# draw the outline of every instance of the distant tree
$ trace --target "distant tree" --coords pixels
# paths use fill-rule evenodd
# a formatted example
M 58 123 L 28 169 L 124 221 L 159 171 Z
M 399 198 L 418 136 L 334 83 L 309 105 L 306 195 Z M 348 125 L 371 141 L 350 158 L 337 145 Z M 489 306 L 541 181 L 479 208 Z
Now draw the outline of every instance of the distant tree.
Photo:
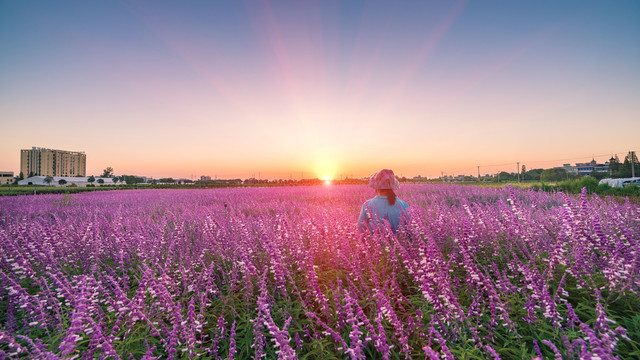
M 172 178 L 162 178 L 158 180 L 160 181 L 158 182 L 163 183 L 175 183 L 175 180 Z
M 134 184 L 141 183 L 145 182 L 143 178 L 132 175 L 123 175 L 124 177 L 124 182 L 129 185 Z
M 508 181 L 515 180 L 516 178 L 514 175 L 505 171 L 501 171 L 497 176 L 497 181 Z
M 566 169 L 562 168 L 552 168 L 543 170 L 540 176 L 540 181 L 545 182 L 556 182 L 566 180 L 570 177 Z
M 618 172 L 618 177 L 630 177 L 634 175 L 632 171 L 632 162 L 634 166 L 635 177 L 640 176 L 640 163 L 637 156 L 635 152 L 631 152 L 626 155 L 623 163 L 620 168 Z
M 113 173 L 114 171 L 112 167 L 108 167 L 103 170 L 102 178 L 103 177 L 107 177 L 108 178 L 113 176 Z
M 60 179 L 58 182 L 59 185 L 64 185 L 68 182 L 64 179 Z
M 523 164 L 521 168 L 521 174 L 527 173 L 526 172 L 526 165 Z
M 23 180 L 24 178 L 24 174 L 25 173 L 21 172 L 19 174 L 18 180 Z
M 35 174 L 34 172 L 29 172 L 28 177 L 32 177 L 36 175 Z
M 51 176 L 47 176 L 44 178 L 44 182 L 48 185 L 52 184 L 50 183 L 55 179 Z
M 112 180 L 115 185 L 119 180 L 119 178 L 117 177 L 113 177 Z
M 534 169 L 527 171 L 522 174 L 522 179 L 525 180 L 536 181 L 540 181 L 540 174 L 542 173 L 543 169 Z
M 609 160 L 609 169 L 611 174 L 615 174 L 619 172 L 621 168 L 621 164 L 617 154 Z
M 95 182 L 95 180 L 96 180 L 94 176 L 90 176 L 87 180 L 90 184 L 91 183 Z
M 599 180 L 603 179 L 609 176 L 610 175 L 606 172 L 601 172 L 593 170 L 589 175 L 589 176 Z
M 104 180 L 101 178 L 97 180 L 97 183 L 102 184 L 104 184 Z

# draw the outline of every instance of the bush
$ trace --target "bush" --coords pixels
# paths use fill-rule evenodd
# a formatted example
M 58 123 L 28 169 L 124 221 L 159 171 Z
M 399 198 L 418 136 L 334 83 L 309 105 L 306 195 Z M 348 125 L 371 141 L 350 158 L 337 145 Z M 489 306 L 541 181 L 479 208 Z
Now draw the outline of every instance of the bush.
M 588 175 L 598 180 L 601 180 L 608 177 L 610 175 L 606 172 L 599 172 L 594 170 Z
M 562 181 L 557 185 L 563 192 L 570 193 L 580 193 L 582 190 L 582 188 L 586 188 L 587 192 L 591 194 L 595 192 L 598 187 L 599 182 L 596 178 L 589 176 L 578 179 Z
M 589 176 L 578 179 L 562 181 L 555 186 L 546 185 L 544 183 L 539 186 L 535 184 L 532 188 L 537 191 L 541 190 L 547 192 L 562 191 L 566 193 L 571 193 L 576 194 L 581 193 L 582 188 L 586 188 L 589 194 L 597 194 L 601 196 L 626 196 L 635 197 L 640 196 L 640 187 L 634 184 L 621 188 L 614 188 L 607 184 L 599 184 L 599 182 L 596 178 Z
M 614 190 L 609 184 L 605 183 L 603 184 L 599 184 L 596 189 L 595 192 L 596 193 L 599 195 L 614 195 L 615 191 Z
M 640 187 L 637 185 L 633 184 L 622 188 L 620 190 L 621 194 L 619 195 L 624 196 L 640 196 Z

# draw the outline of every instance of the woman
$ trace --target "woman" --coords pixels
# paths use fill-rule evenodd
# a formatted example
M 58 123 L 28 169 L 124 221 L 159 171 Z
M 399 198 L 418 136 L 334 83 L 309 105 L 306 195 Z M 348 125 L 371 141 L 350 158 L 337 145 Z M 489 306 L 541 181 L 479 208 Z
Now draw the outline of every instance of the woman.
M 394 233 L 397 232 L 402 217 L 408 217 L 407 211 L 409 207 L 407 203 L 397 198 L 394 190 L 399 189 L 399 183 L 392 170 L 384 169 L 370 176 L 369 185 L 376 190 L 377 196 L 368 200 L 363 204 L 358 221 L 358 229 L 363 232 L 369 231 L 373 231 L 376 227 L 389 225 Z

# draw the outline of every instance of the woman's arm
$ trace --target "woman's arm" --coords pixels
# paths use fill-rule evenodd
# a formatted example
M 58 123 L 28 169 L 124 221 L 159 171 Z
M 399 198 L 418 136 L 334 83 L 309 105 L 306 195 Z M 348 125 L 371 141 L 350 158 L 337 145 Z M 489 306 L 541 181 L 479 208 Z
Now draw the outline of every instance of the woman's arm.
M 369 215 L 367 207 L 367 203 L 365 202 L 362 207 L 361 210 L 357 223 L 358 230 L 361 232 L 365 232 L 369 230 Z

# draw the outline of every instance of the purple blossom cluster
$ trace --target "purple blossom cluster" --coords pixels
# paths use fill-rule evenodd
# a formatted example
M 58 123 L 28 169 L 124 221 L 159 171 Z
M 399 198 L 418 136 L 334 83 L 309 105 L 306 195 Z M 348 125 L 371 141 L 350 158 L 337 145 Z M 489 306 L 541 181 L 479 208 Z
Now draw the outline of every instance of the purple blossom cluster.
M 213 358 L 296 359 L 317 350 L 320 344 L 338 356 L 351 359 L 380 358 L 454 359 L 462 348 L 470 347 L 488 359 L 510 358 L 502 339 L 506 336 L 521 341 L 530 358 L 618 358 L 620 342 L 635 341 L 616 317 L 612 318 L 610 307 L 623 297 L 640 306 L 640 207 L 627 200 L 537 192 L 529 189 L 431 185 L 406 185 L 398 196 L 409 203 L 411 218 L 395 233 L 384 229 L 368 234 L 358 233 L 355 223 L 362 202 L 373 195 L 365 186 L 118 191 L 76 194 L 74 202 L 59 202 L 60 195 L 0 197 L 0 358 Z M 547 326 L 555 333 L 537 333 L 535 329 Z M 578 310 L 576 302 L 592 311 Z

